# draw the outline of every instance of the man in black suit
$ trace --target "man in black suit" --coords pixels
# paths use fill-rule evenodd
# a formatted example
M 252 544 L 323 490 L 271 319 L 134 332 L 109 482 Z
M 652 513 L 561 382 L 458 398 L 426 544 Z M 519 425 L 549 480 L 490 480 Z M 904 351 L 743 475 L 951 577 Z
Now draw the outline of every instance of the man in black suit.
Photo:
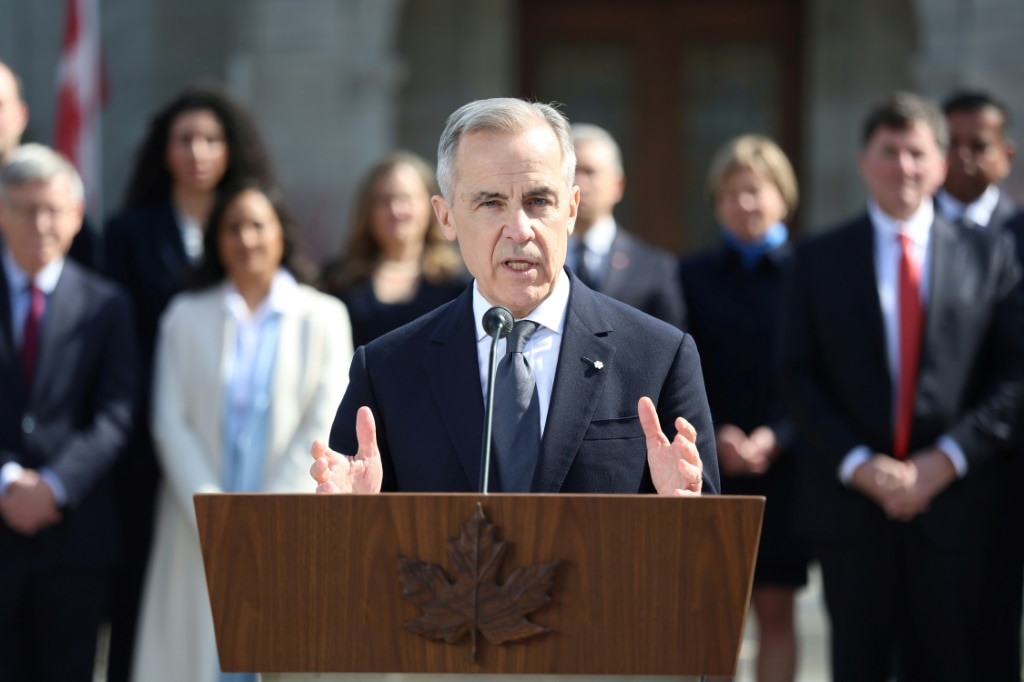
M 120 290 L 64 257 L 81 224 L 84 197 L 81 181 L 71 164 L 47 147 L 29 143 L 18 148 L 0 174 L 0 234 L 3 238 L 0 289 L 0 518 L 0 680 L 92 680 L 98 626 L 102 617 L 118 543 L 109 471 L 130 427 L 135 381 L 133 335 L 129 302 Z
M 962 91 L 952 94 L 942 105 L 950 130 L 950 145 L 947 157 L 949 171 L 944 184 L 935 197 L 937 210 L 947 220 L 996 235 L 1005 230 L 1015 235 L 1019 255 L 1024 244 L 1024 215 L 1017 204 L 1001 189 L 1000 184 L 1009 175 L 1015 152 L 1015 143 L 1007 135 L 1009 113 L 1005 105 L 983 92 Z M 981 656 L 981 664 L 986 666 L 979 678 L 989 680 L 1020 680 L 1021 662 L 1021 624 L 1024 589 L 1024 516 L 1019 507 L 1017 484 L 1024 476 L 1024 461 L 1019 445 L 1011 456 L 1000 461 L 1002 489 L 992 503 L 997 505 L 1002 529 L 994 541 L 992 560 L 987 573 L 982 604 L 986 631 L 980 643 L 986 650 Z
M 780 344 L 782 395 L 808 447 L 799 464 L 801 517 L 820 562 L 830 619 L 834 680 L 886 681 L 894 665 L 900 680 L 981 680 L 977 638 L 987 632 L 978 608 L 992 533 L 999 528 L 990 500 L 1000 468 L 993 463 L 1006 454 L 1024 394 L 1024 313 L 1021 308 L 1021 273 L 1013 255 L 1012 239 L 955 227 L 934 213 L 933 195 L 945 176 L 948 133 L 942 113 L 931 102 L 900 92 L 868 115 L 858 167 L 870 194 L 867 214 L 796 247 L 784 302 Z
M 4 166 L 21 143 L 22 137 L 29 121 L 29 109 L 23 98 L 20 79 L 4 62 L 0 61 L 0 167 Z M 72 242 L 68 256 L 91 269 L 97 269 L 98 243 L 94 228 L 83 214 L 83 223 Z
M 536 327 L 517 360 L 532 387 L 518 431 L 533 433 L 533 443 L 510 452 L 510 441 L 495 437 L 494 488 L 507 491 L 693 494 L 718 492 L 719 484 L 713 430 L 694 341 L 676 328 L 588 288 L 564 268 L 566 248 L 577 215 L 579 188 L 574 186 L 574 152 L 567 120 L 550 106 L 511 99 L 472 101 L 450 116 L 438 149 L 438 177 L 441 193 L 432 202 L 447 238 L 457 241 L 474 282 L 460 298 L 358 350 L 351 366 L 349 386 L 333 425 L 329 447 L 315 442 L 311 471 L 320 492 L 433 491 L 474 491 L 478 484 L 490 337 L 482 328 L 481 317 L 490 306 L 506 306 L 522 326 Z M 499 394 L 496 413 L 512 411 L 511 393 Z
M 1005 106 L 984 92 L 956 92 L 948 98 L 943 106 L 950 132 L 950 144 L 947 156 L 948 170 L 944 185 L 936 194 L 936 201 L 940 214 L 951 222 L 960 222 L 968 226 L 982 228 L 990 227 L 1000 228 L 1020 214 L 1020 208 L 999 187 L 1009 174 L 1016 149 L 1015 144 L 1005 133 L 1010 116 Z
M 589 287 L 630 305 L 681 329 L 685 329 L 686 309 L 676 272 L 677 257 L 648 243 L 629 232 L 614 219 L 613 209 L 622 200 L 626 182 L 619 146 L 609 132 L 593 124 L 578 123 L 571 126 L 577 160 L 575 180 L 580 189 L 580 204 L 574 232 L 569 244 L 567 263 L 577 276 Z

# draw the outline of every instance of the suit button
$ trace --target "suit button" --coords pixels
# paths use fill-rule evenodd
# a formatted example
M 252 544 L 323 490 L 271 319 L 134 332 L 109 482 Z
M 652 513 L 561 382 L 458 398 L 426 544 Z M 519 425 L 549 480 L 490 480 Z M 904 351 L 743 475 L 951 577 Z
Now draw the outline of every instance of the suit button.
M 21 421 L 21 425 L 23 433 L 27 434 L 31 434 L 34 430 L 36 425 L 35 419 L 30 415 L 25 415 Z

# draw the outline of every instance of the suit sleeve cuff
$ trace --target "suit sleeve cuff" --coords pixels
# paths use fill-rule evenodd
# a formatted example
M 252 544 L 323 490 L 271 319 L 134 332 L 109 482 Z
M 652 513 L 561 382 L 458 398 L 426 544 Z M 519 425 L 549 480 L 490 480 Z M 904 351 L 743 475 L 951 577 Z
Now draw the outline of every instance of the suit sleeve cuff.
M 39 468 L 39 477 L 50 487 L 54 495 L 56 503 L 58 507 L 64 507 L 67 499 L 65 487 L 55 473 L 50 468 Z
M 838 472 L 839 480 L 845 486 L 850 486 L 855 470 L 870 459 L 872 454 L 871 449 L 865 445 L 861 445 L 852 449 L 842 460 Z
M 964 478 L 968 471 L 968 466 L 966 457 L 962 449 L 957 442 L 948 436 L 941 436 L 937 443 L 937 448 L 950 460 L 954 467 L 958 478 Z
M 0 469 L 0 495 L 4 494 L 12 483 L 19 479 L 23 472 L 23 468 L 18 462 L 6 462 Z

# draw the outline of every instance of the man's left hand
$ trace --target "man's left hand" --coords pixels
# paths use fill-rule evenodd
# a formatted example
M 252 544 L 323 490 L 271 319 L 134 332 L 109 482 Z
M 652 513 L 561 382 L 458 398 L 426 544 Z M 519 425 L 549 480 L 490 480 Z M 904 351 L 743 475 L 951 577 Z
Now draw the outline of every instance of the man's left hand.
M 659 495 L 689 496 L 700 495 L 702 487 L 702 475 L 703 465 L 696 447 L 696 431 L 690 423 L 681 417 L 675 419 L 676 434 L 671 442 L 662 431 L 656 409 L 651 399 L 645 396 L 638 401 L 638 412 L 646 439 L 648 460 L 653 482 Z
M 0 499 L 0 514 L 7 525 L 20 534 L 27 536 L 32 536 L 49 526 L 58 523 L 63 517 L 57 504 L 52 489 L 34 470 L 26 469 L 18 480 L 12 482 Z

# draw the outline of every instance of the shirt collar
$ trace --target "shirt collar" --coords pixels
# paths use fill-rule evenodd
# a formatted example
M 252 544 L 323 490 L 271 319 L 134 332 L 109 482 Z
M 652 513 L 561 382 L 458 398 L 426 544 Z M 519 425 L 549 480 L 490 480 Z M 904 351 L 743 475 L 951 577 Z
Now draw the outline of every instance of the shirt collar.
M 61 276 L 65 260 L 62 256 L 45 265 L 33 278 L 18 266 L 9 252 L 4 249 L 3 254 L 4 268 L 10 293 L 23 292 L 33 280 L 38 288 L 46 295 L 52 294 Z
M 603 256 L 610 252 L 612 243 L 616 235 L 617 227 L 614 217 L 610 216 L 600 219 L 593 224 L 580 238 L 588 250 L 593 253 Z
M 976 199 L 969 204 L 965 204 L 949 194 L 944 189 L 940 189 L 935 196 L 942 215 L 954 221 L 964 217 L 969 219 L 975 224 L 981 226 L 987 226 L 998 203 L 1001 195 L 998 185 L 992 184 Z
M 569 277 L 563 268 L 550 294 L 530 313 L 524 319 L 532 320 L 556 333 L 561 334 L 563 329 L 565 314 L 568 304 L 570 289 Z M 478 342 L 489 336 L 483 328 L 482 323 L 483 316 L 492 306 L 479 291 L 478 282 L 474 279 L 473 286 L 473 311 Z
M 224 303 L 227 310 L 239 321 L 252 320 L 261 320 L 273 313 L 283 314 L 290 308 L 298 288 L 298 284 L 293 275 L 282 267 L 276 272 L 271 284 L 270 291 L 266 299 L 254 311 L 250 311 L 244 299 L 232 282 L 228 279 L 225 286 Z
M 919 246 L 927 243 L 931 227 L 934 221 L 934 205 L 932 201 L 922 201 L 920 206 L 908 219 L 901 221 L 894 218 L 883 211 L 872 199 L 868 204 L 868 213 L 877 235 L 892 238 L 902 234 Z

